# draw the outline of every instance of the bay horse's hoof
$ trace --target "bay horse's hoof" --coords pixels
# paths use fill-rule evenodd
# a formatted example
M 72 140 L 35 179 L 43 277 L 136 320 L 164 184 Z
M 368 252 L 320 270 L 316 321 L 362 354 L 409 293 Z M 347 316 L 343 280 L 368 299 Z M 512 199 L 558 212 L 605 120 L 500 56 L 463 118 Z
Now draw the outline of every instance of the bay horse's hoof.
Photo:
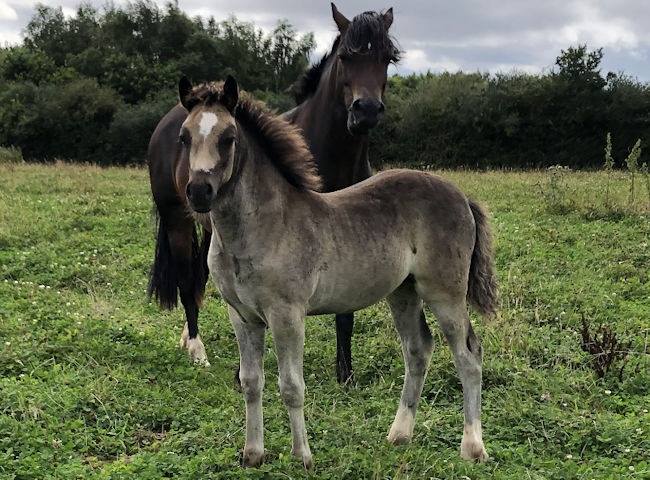
M 242 466 L 247 467 L 259 467 L 264 461 L 264 451 L 262 450 L 252 448 L 247 450 L 245 447 L 243 454 L 242 462 Z
M 199 335 L 195 339 L 188 339 L 187 346 L 190 358 L 192 362 L 198 365 L 206 367 L 210 366 L 204 346 Z
M 351 385 L 354 381 L 354 372 L 351 370 L 341 370 L 337 369 L 337 380 L 339 384 L 344 385 Z

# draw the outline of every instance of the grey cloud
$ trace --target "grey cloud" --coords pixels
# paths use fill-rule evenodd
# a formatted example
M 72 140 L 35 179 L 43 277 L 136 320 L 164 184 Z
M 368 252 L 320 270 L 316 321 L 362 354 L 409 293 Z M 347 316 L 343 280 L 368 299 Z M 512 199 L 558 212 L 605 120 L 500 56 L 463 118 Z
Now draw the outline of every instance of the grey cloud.
M 605 47 L 604 70 L 624 71 L 646 81 L 650 80 L 650 65 L 647 60 L 650 55 L 650 11 L 645 0 L 609 0 L 605 3 L 586 0 L 558 0 L 534 1 L 510 0 L 494 1 L 460 0 L 453 1 L 407 0 L 379 3 L 375 0 L 339 0 L 338 8 L 349 17 L 366 10 L 379 10 L 394 6 L 395 20 L 392 32 L 407 55 L 397 71 L 404 73 L 422 70 L 448 68 L 469 71 L 484 70 L 493 71 L 517 68 L 538 71 L 551 67 L 560 50 L 572 44 L 588 42 L 592 48 Z M 240 0 L 236 2 L 221 0 L 179 0 L 180 7 L 191 14 L 213 15 L 220 20 L 229 14 L 255 22 L 265 29 L 271 29 L 279 18 L 286 18 L 302 32 L 314 31 L 319 44 L 318 52 L 328 49 L 335 31 L 331 17 L 329 1 L 283 0 Z M 28 20 L 34 1 L 0 0 L 9 4 L 17 11 L 19 18 L 15 21 L 0 20 L 0 35 L 20 31 Z M 73 9 L 79 3 L 75 0 L 64 0 L 56 4 Z M 100 7 L 105 0 L 91 0 Z

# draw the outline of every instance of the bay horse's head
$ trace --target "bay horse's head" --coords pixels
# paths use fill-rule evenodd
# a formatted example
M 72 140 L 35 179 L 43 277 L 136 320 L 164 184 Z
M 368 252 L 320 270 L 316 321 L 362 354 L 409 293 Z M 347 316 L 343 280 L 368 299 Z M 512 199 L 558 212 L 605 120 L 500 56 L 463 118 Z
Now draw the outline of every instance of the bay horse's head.
M 332 14 L 339 31 L 339 37 L 335 43 L 331 54 L 335 56 L 334 61 L 338 82 L 342 85 L 343 97 L 348 114 L 347 125 L 349 132 L 353 134 L 365 134 L 376 125 L 383 114 L 385 108 L 383 100 L 387 79 L 387 69 L 390 63 L 398 61 L 400 53 L 389 35 L 389 30 L 393 22 L 393 12 L 391 8 L 382 13 L 368 11 L 356 16 L 350 21 L 332 4 Z
M 182 77 L 179 83 L 179 95 L 181 103 L 189 113 L 180 130 L 179 141 L 189 154 L 189 179 L 186 189 L 187 198 L 191 208 L 198 213 L 210 212 L 212 203 L 219 189 L 228 182 L 233 173 L 235 158 L 235 145 L 237 138 L 237 127 L 234 115 L 234 111 L 239 99 L 238 83 L 230 75 L 223 84 L 204 84 L 194 89 L 188 78 Z

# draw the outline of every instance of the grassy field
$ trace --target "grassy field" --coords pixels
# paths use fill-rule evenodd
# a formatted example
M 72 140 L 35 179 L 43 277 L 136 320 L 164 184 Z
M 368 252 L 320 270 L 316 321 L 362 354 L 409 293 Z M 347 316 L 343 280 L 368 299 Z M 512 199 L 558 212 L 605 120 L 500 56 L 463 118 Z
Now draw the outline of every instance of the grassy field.
M 546 172 L 502 173 L 440 172 L 492 210 L 503 306 L 500 316 L 490 321 L 472 317 L 484 344 L 484 439 L 492 461 L 480 465 L 461 462 L 458 451 L 462 430 L 462 394 L 448 348 L 431 318 L 436 345 L 411 445 L 395 448 L 384 440 L 397 406 L 404 369 L 397 337 L 384 303 L 358 313 L 353 349 L 357 384 L 344 389 L 334 381 L 335 335 L 332 317 L 308 318 L 305 366 L 307 425 L 318 478 L 571 479 L 650 478 L 650 223 L 641 186 L 636 213 L 609 213 L 598 208 L 607 180 L 601 173 L 568 173 L 564 178 L 568 207 L 560 213 L 548 213 L 539 190 L 546 182 Z M 147 173 L 140 169 L 99 169 L 94 167 L 17 165 L 0 167 L 0 479 L 91 478 L 300 478 L 307 475 L 291 456 L 288 418 L 278 392 L 276 360 L 271 341 L 265 359 L 267 382 L 264 398 L 267 461 L 260 470 L 240 468 L 238 454 L 243 445 L 244 409 L 242 396 L 232 386 L 238 349 L 222 303 L 212 285 L 199 322 L 212 367 L 194 367 L 177 345 L 183 321 L 181 311 L 163 312 L 144 298 L 153 245 L 153 226 Z M 590 356 L 581 350 L 579 329 L 583 315 L 594 325 L 606 323 L 632 344 L 621 382 L 614 373 L 598 380 L 592 369 Z M 628 185 L 619 173 L 612 184 L 612 196 L 623 205 Z

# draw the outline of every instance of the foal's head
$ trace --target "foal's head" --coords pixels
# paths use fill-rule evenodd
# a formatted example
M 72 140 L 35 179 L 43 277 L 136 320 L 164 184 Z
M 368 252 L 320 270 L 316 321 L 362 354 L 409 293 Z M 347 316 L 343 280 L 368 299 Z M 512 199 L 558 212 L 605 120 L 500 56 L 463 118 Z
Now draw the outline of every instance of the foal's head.
M 347 128 L 351 134 L 367 134 L 378 122 L 384 111 L 383 98 L 387 80 L 387 69 L 390 63 L 399 61 L 400 52 L 389 34 L 389 30 L 393 22 L 393 12 L 391 8 L 382 13 L 370 11 L 359 14 L 349 21 L 332 2 L 332 12 L 339 34 L 330 52 L 317 64 L 308 71 L 298 83 L 294 92 L 299 103 L 306 99 L 310 94 L 314 93 L 328 65 L 332 64 L 331 72 L 336 74 L 338 91 L 342 91 L 343 106 L 347 111 Z
M 179 94 L 182 105 L 188 110 L 188 115 L 180 130 L 179 141 L 189 156 L 189 181 L 185 190 L 191 209 L 203 214 L 211 210 L 213 203 L 227 184 L 235 185 L 242 158 L 249 157 L 258 162 L 269 161 L 281 177 L 298 190 L 320 190 L 321 182 L 313 157 L 299 128 L 269 111 L 262 103 L 255 100 L 244 92 L 240 95 L 236 80 L 230 75 L 224 83 L 210 83 L 193 87 L 184 76 L 179 83 Z M 254 144 L 259 145 L 258 149 L 245 148 Z
M 233 173 L 235 158 L 235 146 L 238 134 L 234 111 L 238 101 L 239 93 L 237 83 L 230 75 L 221 88 L 215 84 L 206 84 L 194 89 L 188 79 L 184 77 L 179 81 L 179 94 L 181 102 L 189 113 L 181 128 L 179 140 L 183 148 L 189 150 L 189 162 L 190 172 L 186 192 L 190 207 L 197 212 L 204 213 L 210 211 L 212 202 L 218 190 L 229 181 Z

